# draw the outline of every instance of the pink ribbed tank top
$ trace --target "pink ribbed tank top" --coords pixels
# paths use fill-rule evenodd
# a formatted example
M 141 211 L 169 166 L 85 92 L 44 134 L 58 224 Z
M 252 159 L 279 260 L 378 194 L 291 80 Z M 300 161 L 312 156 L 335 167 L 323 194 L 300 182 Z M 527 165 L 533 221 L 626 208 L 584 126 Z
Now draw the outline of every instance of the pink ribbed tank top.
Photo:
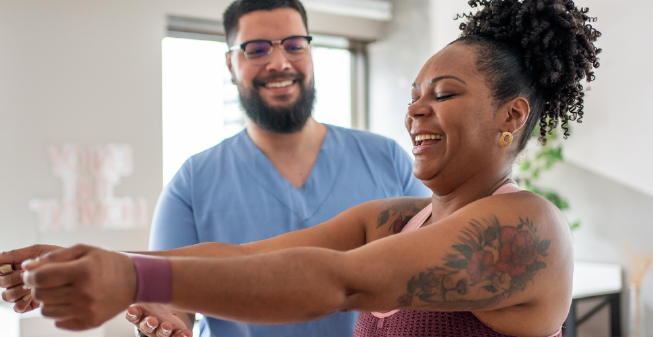
M 386 313 L 360 313 L 353 337 L 459 337 L 515 337 L 498 332 L 485 325 L 470 312 L 443 312 L 408 310 L 396 310 Z M 401 232 L 413 231 L 421 227 L 430 216 L 432 211 L 432 204 L 429 204 L 405 225 Z M 492 195 L 511 193 L 522 191 L 517 185 L 510 183 L 498 188 Z M 561 330 L 549 337 L 562 337 Z

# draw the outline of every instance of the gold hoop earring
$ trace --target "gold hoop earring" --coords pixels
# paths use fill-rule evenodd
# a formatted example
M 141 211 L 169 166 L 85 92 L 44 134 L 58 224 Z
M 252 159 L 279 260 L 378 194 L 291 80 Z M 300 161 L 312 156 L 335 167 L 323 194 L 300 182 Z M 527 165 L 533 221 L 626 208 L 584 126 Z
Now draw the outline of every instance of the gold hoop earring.
M 503 132 L 501 136 L 499 141 L 499 145 L 504 148 L 507 147 L 512 144 L 513 140 L 513 134 L 509 132 Z M 506 140 L 506 137 L 508 137 L 508 140 Z

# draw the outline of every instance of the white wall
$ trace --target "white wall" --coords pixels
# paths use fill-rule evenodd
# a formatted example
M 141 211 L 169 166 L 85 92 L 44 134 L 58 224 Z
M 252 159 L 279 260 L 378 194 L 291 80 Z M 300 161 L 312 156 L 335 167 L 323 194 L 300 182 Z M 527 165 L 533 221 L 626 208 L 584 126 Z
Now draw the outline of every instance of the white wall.
M 653 22 L 643 18 L 639 20 L 636 13 L 647 13 L 653 10 L 653 3 L 645 0 L 626 0 L 618 2 L 606 0 L 594 0 L 588 3 L 591 15 L 598 17 L 598 22 L 593 25 L 604 34 L 598 45 L 605 50 L 600 56 L 601 66 L 597 71 L 597 81 L 590 84 L 592 90 L 588 94 L 586 107 L 587 117 L 582 125 L 574 128 L 575 133 L 568 147 L 567 156 L 574 163 L 631 187 L 653 197 L 653 143 L 649 141 L 650 127 L 653 123 L 653 110 L 650 103 L 650 94 L 653 87 L 651 80 L 653 76 L 653 68 L 650 63 L 653 52 L 653 40 L 649 34 L 653 29 Z
M 603 0 L 578 2 L 591 8 L 589 15 L 598 17 L 598 22 L 592 24 L 603 34 L 597 45 L 605 50 L 600 56 L 602 66 L 596 71 L 597 81 L 589 84 L 591 88 L 587 95 L 585 108 L 586 116 L 583 123 L 573 125 L 572 136 L 565 143 L 565 156 L 569 163 L 557 168 L 544 177 L 544 182 L 569 197 L 574 215 L 583 222 L 580 230 L 574 234 L 576 259 L 585 261 L 616 262 L 627 268 L 629 261 L 625 246 L 629 244 L 639 251 L 648 250 L 649 254 L 653 252 L 653 225 L 653 144 L 648 139 L 649 130 L 653 122 L 653 113 L 649 99 L 653 86 L 650 80 L 653 75 L 653 68 L 650 63 L 653 50 L 653 22 L 645 19 L 636 19 L 635 13 L 646 13 L 653 10 L 653 3 L 643 0 L 626 0 L 618 2 Z M 648 337 L 653 335 L 653 273 L 650 269 L 642 287 L 645 306 Z M 590 336 L 602 336 L 595 330 Z M 601 322 L 593 322 L 596 327 Z
M 68 246 L 79 242 L 119 250 L 142 250 L 147 248 L 149 228 L 126 231 L 109 231 L 98 229 L 42 234 L 37 231 L 36 214 L 29 211 L 28 200 L 39 197 L 62 197 L 61 182 L 52 174 L 46 146 L 73 142 L 87 147 L 117 142 L 132 144 L 134 151 L 134 174 L 117 186 L 116 195 L 145 196 L 149 204 L 149 218 L 161 189 L 162 159 L 161 134 L 161 41 L 166 31 L 166 14 L 174 13 L 202 16 L 212 12 L 217 19 L 225 6 L 225 1 L 184 1 L 184 7 L 173 1 L 101 1 L 94 0 L 21 1 L 2 0 L 0 4 L 0 128 L 0 229 L 0 251 L 40 243 Z M 121 317 L 106 326 L 106 336 L 133 336 L 133 331 Z
M 146 196 L 151 212 L 161 188 L 161 41 L 165 31 L 165 6 L 155 1 L 123 1 L 118 6 L 117 2 L 61 0 L 57 1 L 0 1 L 0 42 L 3 46 L 0 56 L 0 119 L 0 153 L 3 159 L 0 165 L 0 227 L 5 235 L 0 237 L 0 249 L 4 250 L 39 242 L 67 245 L 83 242 L 115 249 L 142 249 L 147 246 L 148 228 L 127 232 L 103 231 L 91 229 L 73 233 L 38 234 L 36 227 L 36 214 L 29 211 L 27 204 L 31 198 L 61 196 L 61 182 L 52 175 L 46 146 L 71 142 L 87 146 L 104 145 L 111 142 L 130 143 L 134 148 L 135 168 L 133 176 L 124 180 L 115 191 L 117 195 Z M 221 9 L 205 5 L 204 12 L 217 11 Z
M 383 26 L 383 38 L 368 46 L 369 64 L 369 108 L 370 114 L 369 118 L 370 130 L 394 139 L 410 153 L 412 146 L 410 138 L 404 126 L 404 119 L 410 99 L 411 86 L 423 65 L 432 55 L 430 36 L 429 13 L 425 10 L 428 6 L 428 0 L 394 1 L 393 20 Z
M 458 26 L 464 21 L 460 19 L 454 20 L 457 14 L 469 13 L 472 10 L 466 1 L 450 0 L 429 0 L 428 10 L 429 16 L 431 45 L 432 47 L 432 53 L 436 53 L 462 34 Z

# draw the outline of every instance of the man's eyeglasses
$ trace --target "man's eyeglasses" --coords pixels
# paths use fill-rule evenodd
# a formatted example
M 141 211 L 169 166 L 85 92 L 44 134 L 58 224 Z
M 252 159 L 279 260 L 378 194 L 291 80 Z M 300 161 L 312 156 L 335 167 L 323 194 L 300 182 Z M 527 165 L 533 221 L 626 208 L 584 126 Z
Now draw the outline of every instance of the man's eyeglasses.
M 298 61 L 305 57 L 312 41 L 312 36 L 291 36 L 281 40 L 276 41 L 264 40 L 256 40 L 248 41 L 240 45 L 232 46 L 228 51 L 243 50 L 246 60 L 255 65 L 263 65 L 268 63 L 272 57 L 274 44 L 279 44 L 284 55 L 289 61 Z

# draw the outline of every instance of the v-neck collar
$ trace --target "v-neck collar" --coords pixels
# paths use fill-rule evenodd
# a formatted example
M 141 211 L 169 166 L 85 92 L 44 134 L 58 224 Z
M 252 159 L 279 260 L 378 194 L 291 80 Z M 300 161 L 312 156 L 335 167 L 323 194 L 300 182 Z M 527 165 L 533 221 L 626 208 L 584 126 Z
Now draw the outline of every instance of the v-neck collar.
M 340 144 L 340 138 L 335 135 L 336 131 L 334 127 L 327 125 L 327 132 L 314 165 L 308 177 L 302 186 L 298 190 L 283 176 L 266 156 L 253 142 L 245 130 L 236 135 L 234 145 L 231 149 L 245 172 L 273 197 L 286 206 L 303 220 L 309 219 L 318 209 L 330 193 L 336 181 L 342 162 L 342 156 L 338 154 L 338 150 L 344 148 L 344 144 Z

